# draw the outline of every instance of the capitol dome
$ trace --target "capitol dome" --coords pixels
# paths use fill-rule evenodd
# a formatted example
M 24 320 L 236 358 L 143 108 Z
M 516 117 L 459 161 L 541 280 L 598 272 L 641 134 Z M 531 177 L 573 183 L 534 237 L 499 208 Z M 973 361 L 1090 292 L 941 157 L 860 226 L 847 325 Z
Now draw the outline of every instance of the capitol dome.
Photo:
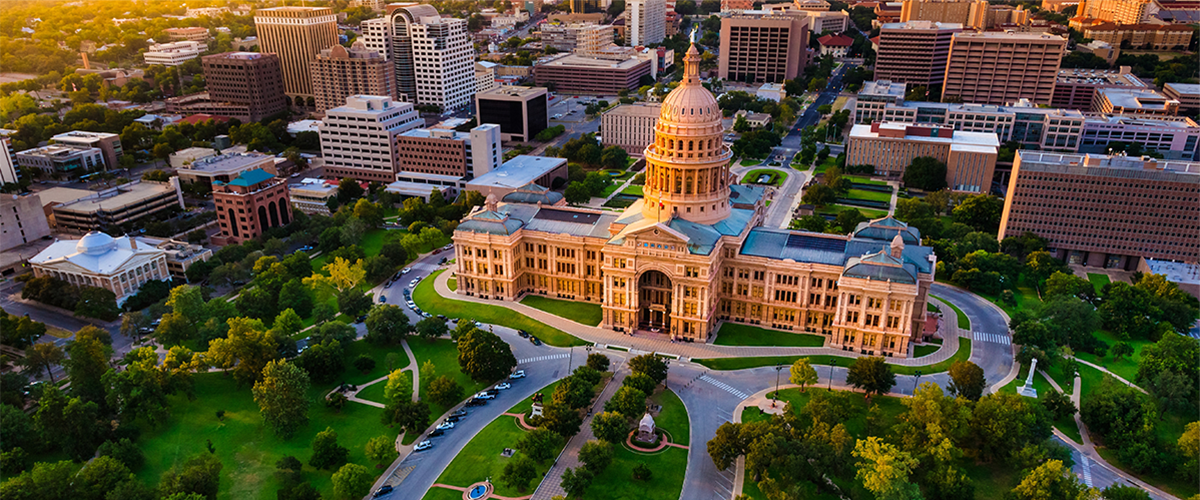
M 707 124 L 715 121 L 720 122 L 722 115 L 717 100 L 708 89 L 699 84 L 698 64 L 687 69 L 696 71 L 687 71 L 680 86 L 670 92 L 661 103 L 660 120 L 678 124 Z M 693 44 L 686 53 L 686 58 L 699 60 L 699 52 Z
M 88 255 L 102 255 L 116 248 L 116 240 L 107 234 L 100 232 L 93 231 L 88 233 L 80 239 L 76 246 L 76 250 L 80 253 Z

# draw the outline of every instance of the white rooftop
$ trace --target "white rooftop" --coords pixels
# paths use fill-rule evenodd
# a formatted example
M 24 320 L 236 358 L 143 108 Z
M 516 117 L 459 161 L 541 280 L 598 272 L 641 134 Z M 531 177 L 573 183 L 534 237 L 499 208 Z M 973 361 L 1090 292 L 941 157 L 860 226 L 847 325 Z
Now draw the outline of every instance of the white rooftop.
M 538 156 L 518 155 L 490 172 L 471 181 L 471 185 L 496 187 L 517 189 L 532 182 L 567 163 L 567 159 Z
M 145 254 L 160 254 L 164 252 L 149 244 L 139 244 L 137 249 L 134 249 L 129 236 L 114 238 L 104 233 L 90 232 L 78 240 L 63 240 L 57 241 L 31 259 L 31 263 L 44 265 L 64 261 L 74 264 L 94 274 L 110 275 L 119 270 L 122 265 L 136 255 Z
M 321 120 L 307 119 L 289 123 L 286 128 L 287 133 L 293 136 L 301 132 L 319 132 L 318 128 L 322 124 Z

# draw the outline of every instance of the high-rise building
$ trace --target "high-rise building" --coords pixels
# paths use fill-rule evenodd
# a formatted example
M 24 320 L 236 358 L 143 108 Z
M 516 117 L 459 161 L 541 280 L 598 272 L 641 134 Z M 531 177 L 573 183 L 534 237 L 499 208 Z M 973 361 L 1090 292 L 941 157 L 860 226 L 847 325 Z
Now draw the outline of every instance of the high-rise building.
M 548 126 L 549 112 L 547 89 L 541 87 L 501 86 L 475 95 L 476 103 L 477 123 L 500 125 L 502 140 L 528 142 Z
M 1038 104 L 1047 104 L 1051 102 L 1066 42 L 1063 37 L 1048 34 L 983 32 L 979 33 L 956 33 L 952 40 L 942 92 L 943 101 L 958 99 L 962 102 L 986 104 L 1002 104 L 1013 103 L 1023 98 Z
M 388 6 L 388 16 L 392 24 L 392 59 L 395 69 L 398 92 L 416 104 L 437 106 L 447 110 L 458 109 L 469 105 L 475 88 L 474 67 L 474 49 L 471 37 L 466 28 L 466 20 L 441 17 L 433 6 L 422 4 L 393 4 Z
M 600 0 L 569 0 L 570 9 L 572 14 L 603 13 L 605 7 Z
M 321 112 L 344 104 L 348 96 L 361 95 L 387 96 L 398 100 L 394 71 L 391 65 L 379 54 L 366 48 L 362 42 L 356 41 L 349 50 L 338 44 L 322 51 L 310 64 L 317 110 Z
M 917 21 L 927 21 L 943 23 L 957 23 L 972 28 L 981 29 L 985 27 L 988 13 L 988 2 L 984 0 L 904 0 L 901 7 L 900 22 Z
M 627 20 L 626 41 L 629 46 L 635 47 L 661 43 L 665 36 L 665 14 L 666 10 L 664 0 L 629 0 L 624 15 Z
M 288 6 L 262 9 L 255 12 L 254 20 L 261 53 L 275 53 L 279 57 L 285 92 L 289 97 L 310 97 L 314 96 L 310 74 L 310 64 L 321 51 L 338 43 L 338 33 L 335 13 L 328 7 Z
M 794 78 L 802 72 L 807 62 L 805 47 L 808 41 L 808 26 L 803 17 L 784 14 L 760 14 L 747 12 L 742 14 L 723 18 L 721 22 L 720 43 L 718 62 L 718 74 L 720 79 L 751 83 L 781 83 L 785 80 Z
M 245 171 L 228 182 L 215 182 L 213 186 L 213 197 L 221 231 L 220 235 L 212 238 L 213 243 L 218 245 L 237 244 L 257 238 L 267 229 L 288 225 L 291 220 L 291 207 L 288 188 L 285 180 L 260 169 Z
M 1139 48 L 1162 51 L 1175 50 L 1189 46 L 1194 35 L 1191 25 L 1183 24 L 1142 23 L 1136 24 L 1122 24 L 1110 22 L 1103 22 L 1097 24 L 1083 26 L 1081 30 L 1085 37 L 1104 42 L 1117 46 L 1127 46 L 1131 48 Z
M 641 103 L 623 104 L 603 113 L 601 117 L 602 143 L 603 147 L 614 146 L 622 147 L 630 155 L 642 156 L 647 146 L 654 141 L 656 127 L 661 109 L 660 103 Z
M 396 102 L 389 96 L 354 95 L 347 98 L 344 105 L 329 109 L 319 128 L 322 155 L 325 161 L 325 172 L 328 177 L 337 178 L 349 177 L 363 181 L 376 181 L 387 183 L 394 181 L 397 168 L 397 153 L 396 136 L 424 124 L 411 103 Z
M 1137 24 L 1147 22 L 1154 3 L 1150 0 L 1081 0 L 1075 14 L 1075 18 L 1092 19 L 1107 22 L 1125 24 Z
M 873 165 L 876 174 L 896 178 L 902 177 L 906 168 L 918 157 L 933 157 L 947 165 L 947 183 L 952 190 L 979 193 L 987 193 L 990 189 L 1000 143 L 995 133 L 957 131 L 950 127 L 920 123 L 876 122 L 869 125 L 861 124 L 852 126 L 847 151 L 847 165 Z
M 911 21 L 903 23 L 889 23 L 881 25 L 874 75 L 876 79 L 915 86 L 940 87 L 944 80 L 953 35 L 963 31 L 963 25 L 959 23 L 945 23 L 926 21 Z
M 167 111 L 176 113 L 205 114 L 234 117 L 247 122 L 257 121 L 288 109 L 289 100 L 285 94 L 279 58 L 276 54 L 244 52 L 232 52 L 201 57 L 201 62 L 208 90 L 204 93 L 167 99 Z
M 1142 257 L 1195 263 L 1200 261 L 1200 190 L 1200 162 L 1168 161 L 1145 157 L 1061 154 L 1022 150 L 1016 153 L 1005 199 L 998 236 L 1002 239 L 1031 232 L 1046 239 L 1051 254 L 1072 264 L 1134 270 Z
M 360 25 L 363 34 L 358 38 L 362 40 L 368 49 L 378 53 L 386 60 L 390 60 L 392 49 L 392 25 L 390 20 L 386 17 L 382 17 L 363 21 Z

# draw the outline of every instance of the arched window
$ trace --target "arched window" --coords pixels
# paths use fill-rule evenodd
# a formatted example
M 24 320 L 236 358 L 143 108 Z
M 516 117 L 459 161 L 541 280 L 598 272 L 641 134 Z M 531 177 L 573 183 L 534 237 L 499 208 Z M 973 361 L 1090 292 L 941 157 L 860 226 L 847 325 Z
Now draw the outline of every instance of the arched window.
M 231 207 L 227 212 L 228 216 L 229 224 L 232 230 L 232 235 L 235 237 L 239 237 L 238 222 L 237 217 L 236 219 L 234 211 Z
M 282 225 L 286 225 L 290 223 L 290 204 L 286 198 L 281 198 L 279 202 L 279 214 L 280 220 Z
M 260 232 L 267 227 L 269 220 L 265 206 L 258 206 L 258 227 Z
M 279 226 L 278 208 L 277 207 L 275 201 L 270 201 L 268 205 L 268 212 L 270 219 L 270 227 L 275 227 Z M 266 225 L 264 220 L 264 226 Z

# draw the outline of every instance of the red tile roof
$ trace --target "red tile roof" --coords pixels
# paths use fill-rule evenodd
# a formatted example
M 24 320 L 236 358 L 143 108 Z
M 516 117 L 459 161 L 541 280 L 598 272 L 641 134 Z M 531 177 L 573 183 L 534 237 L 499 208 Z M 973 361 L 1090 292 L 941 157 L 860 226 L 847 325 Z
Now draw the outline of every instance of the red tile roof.
M 818 41 L 822 46 L 831 47 L 850 47 L 854 41 L 851 37 L 839 34 L 837 35 L 827 35 L 819 38 Z
M 181 119 L 178 123 L 196 124 L 204 122 L 211 119 L 219 123 L 227 122 L 230 118 L 229 117 L 205 114 L 194 114 Z

